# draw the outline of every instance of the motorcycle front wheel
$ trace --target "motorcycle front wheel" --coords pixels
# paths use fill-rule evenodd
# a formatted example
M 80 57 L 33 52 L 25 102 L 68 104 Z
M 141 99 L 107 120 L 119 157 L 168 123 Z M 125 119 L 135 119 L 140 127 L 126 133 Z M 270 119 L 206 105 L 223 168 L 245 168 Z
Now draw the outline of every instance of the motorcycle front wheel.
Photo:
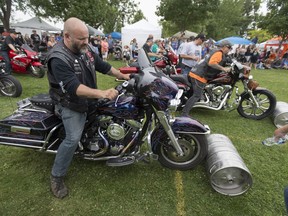
M 242 93 L 241 96 L 241 100 L 237 109 L 238 113 L 242 116 L 246 118 L 257 120 L 260 120 L 267 117 L 273 113 L 275 109 L 276 105 L 276 98 L 273 93 L 265 89 L 257 89 L 253 91 L 253 94 L 259 106 L 257 107 L 256 105 L 250 96 L 248 92 Z
M 171 169 L 175 169 L 184 171 L 185 170 L 193 169 L 203 161 L 206 156 L 208 152 L 208 146 L 206 137 L 205 135 L 179 134 L 174 134 L 177 138 L 179 144 L 184 154 L 183 156 L 178 155 L 173 146 L 168 136 L 164 133 L 166 135 L 158 139 L 162 141 L 156 146 L 156 154 L 158 154 L 158 160 L 162 165 Z
M 20 82 L 15 78 L 11 75 L 5 75 L 0 77 L 0 91 L 1 95 L 11 97 L 19 97 L 22 93 L 22 87 Z
M 32 76 L 39 78 L 43 78 L 45 75 L 45 70 L 43 66 L 34 66 L 30 65 L 27 70 Z

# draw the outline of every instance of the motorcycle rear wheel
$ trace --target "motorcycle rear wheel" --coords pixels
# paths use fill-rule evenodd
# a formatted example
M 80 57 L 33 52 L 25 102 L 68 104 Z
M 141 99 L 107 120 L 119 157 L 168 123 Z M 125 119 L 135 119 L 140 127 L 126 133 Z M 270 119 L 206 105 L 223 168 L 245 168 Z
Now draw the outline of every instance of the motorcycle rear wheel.
M 39 78 L 43 78 L 45 75 L 45 70 L 43 66 L 32 66 L 32 65 L 28 67 L 27 70 L 32 76 Z
M 256 106 L 248 93 L 246 92 L 241 95 L 241 100 L 237 109 L 238 113 L 243 117 L 256 120 L 260 120 L 267 117 L 273 113 L 275 109 L 276 105 L 276 98 L 273 93 L 265 89 L 257 89 L 253 91 L 253 94 L 259 105 L 259 107 L 256 107 Z
M 202 162 L 206 156 L 208 152 L 208 147 L 207 140 L 205 135 L 180 134 L 174 134 L 178 137 L 178 142 L 184 154 L 183 156 L 179 156 L 172 145 L 170 140 L 166 133 L 162 134 L 166 134 L 158 140 L 161 140 L 161 144 L 158 144 L 156 148 L 156 153 L 159 157 L 158 160 L 162 165 L 171 169 L 182 170 L 182 171 L 192 169 L 194 168 Z
M 1 77 L 0 78 L 0 83 L 1 81 L 0 87 L 0 91 L 1 95 L 11 97 L 19 97 L 22 93 L 22 86 L 20 82 L 15 78 L 11 75 L 5 75 Z

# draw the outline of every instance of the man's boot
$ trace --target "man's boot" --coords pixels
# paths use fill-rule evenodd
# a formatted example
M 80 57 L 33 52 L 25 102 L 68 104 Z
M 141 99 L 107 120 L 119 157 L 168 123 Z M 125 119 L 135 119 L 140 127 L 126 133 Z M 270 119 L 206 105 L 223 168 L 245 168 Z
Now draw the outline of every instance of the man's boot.
M 68 195 L 68 190 L 64 183 L 64 177 L 55 177 L 51 175 L 50 177 L 51 189 L 52 192 L 54 196 L 61 199 Z

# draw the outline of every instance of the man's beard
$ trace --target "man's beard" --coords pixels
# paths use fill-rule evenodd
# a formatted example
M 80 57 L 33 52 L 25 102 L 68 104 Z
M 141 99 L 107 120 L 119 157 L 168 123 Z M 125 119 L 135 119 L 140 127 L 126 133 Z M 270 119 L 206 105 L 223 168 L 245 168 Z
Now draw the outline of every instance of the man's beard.
M 76 44 L 72 44 L 72 47 L 75 53 L 79 54 L 86 53 L 88 49 L 88 45 L 84 45 L 81 47 Z

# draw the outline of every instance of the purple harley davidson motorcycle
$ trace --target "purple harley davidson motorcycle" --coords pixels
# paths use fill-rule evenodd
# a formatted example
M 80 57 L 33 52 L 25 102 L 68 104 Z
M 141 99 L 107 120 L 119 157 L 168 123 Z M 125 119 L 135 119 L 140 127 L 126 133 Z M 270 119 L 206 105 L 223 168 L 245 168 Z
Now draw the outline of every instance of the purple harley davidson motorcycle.
M 207 153 L 207 144 L 206 135 L 210 133 L 209 127 L 192 118 L 186 117 L 175 117 L 174 113 L 179 105 L 182 92 L 171 79 L 154 68 L 144 50 L 140 50 L 138 60 L 141 71 L 137 74 L 131 75 L 131 79 L 116 87 L 120 94 L 114 101 L 104 100 L 98 100 L 93 112 L 88 114 L 84 131 L 75 155 L 89 160 L 104 161 L 110 166 L 124 166 L 141 160 L 148 161 L 152 159 L 157 160 L 164 166 L 172 169 L 185 170 L 192 169 L 204 160 Z M 38 95 L 18 102 L 18 109 L 11 115 L 0 121 L 0 144 L 4 145 L 30 148 L 51 153 L 56 153 L 59 146 L 66 133 L 61 120 L 55 115 L 53 103 L 48 95 Z M 140 148 L 144 145 L 148 146 L 144 148 Z

